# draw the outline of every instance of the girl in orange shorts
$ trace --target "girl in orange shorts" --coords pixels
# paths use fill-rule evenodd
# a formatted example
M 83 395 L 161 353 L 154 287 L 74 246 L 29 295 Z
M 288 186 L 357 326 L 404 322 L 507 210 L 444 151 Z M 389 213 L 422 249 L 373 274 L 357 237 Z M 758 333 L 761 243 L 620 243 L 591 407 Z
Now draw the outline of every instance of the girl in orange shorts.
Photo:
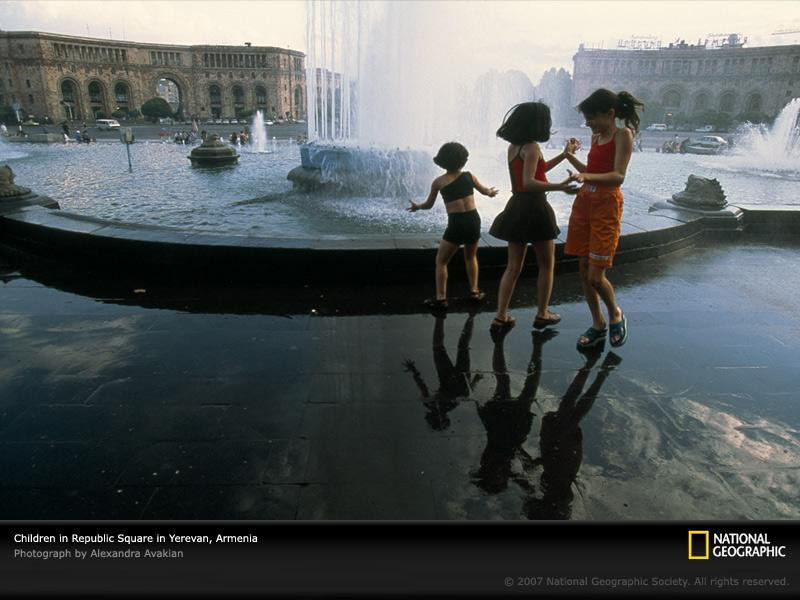
M 593 321 L 592 326 L 578 338 L 578 349 L 592 348 L 603 344 L 608 333 L 612 347 L 622 346 L 627 340 L 627 319 L 617 303 L 612 285 L 606 277 L 606 271 L 612 264 L 620 233 L 623 199 L 620 187 L 624 180 L 633 149 L 633 135 L 637 132 L 640 120 L 636 109 L 644 105 L 628 92 L 615 93 L 606 89 L 598 89 L 578 105 L 592 133 L 591 148 L 585 165 L 569 152 L 566 159 L 577 169 L 577 173 L 570 172 L 570 179 L 583 184 L 574 201 L 569 222 L 565 250 L 566 254 L 578 256 L 582 286 Z M 600 305 L 601 299 L 608 311 L 608 327 Z M 624 120 L 625 127 L 617 127 L 616 119 Z

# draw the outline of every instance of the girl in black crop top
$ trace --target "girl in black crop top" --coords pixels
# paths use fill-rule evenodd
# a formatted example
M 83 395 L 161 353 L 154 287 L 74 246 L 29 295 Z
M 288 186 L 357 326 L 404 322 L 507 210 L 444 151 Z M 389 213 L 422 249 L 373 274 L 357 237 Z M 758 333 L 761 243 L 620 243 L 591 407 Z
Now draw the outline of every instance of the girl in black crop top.
M 458 142 L 449 142 L 442 146 L 433 160 L 435 164 L 445 169 L 446 173 L 434 179 L 427 201 L 420 203 L 410 202 L 409 212 L 431 209 L 437 196 L 441 192 L 448 215 L 448 225 L 440 242 L 436 258 L 436 297 L 425 299 L 424 304 L 433 309 L 446 309 L 448 304 L 447 295 L 448 264 L 460 246 L 464 246 L 464 258 L 470 286 L 470 301 L 481 301 L 485 295 L 478 287 L 478 272 L 477 249 L 480 232 L 480 218 L 476 210 L 473 189 L 486 196 L 493 197 L 498 193 L 496 188 L 487 188 L 473 174 L 461 170 L 466 163 L 468 156 L 468 150 Z

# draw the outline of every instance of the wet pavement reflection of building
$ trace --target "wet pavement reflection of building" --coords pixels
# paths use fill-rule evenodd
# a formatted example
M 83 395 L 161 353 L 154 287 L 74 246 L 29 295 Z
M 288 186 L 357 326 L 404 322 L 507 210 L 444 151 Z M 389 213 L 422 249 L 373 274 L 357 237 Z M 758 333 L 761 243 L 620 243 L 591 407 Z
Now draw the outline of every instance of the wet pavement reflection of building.
M 586 358 L 575 350 L 575 340 L 588 324 L 576 276 L 557 277 L 554 300 L 564 318 L 555 333 L 531 335 L 533 282 L 523 274 L 516 306 L 517 327 L 496 343 L 489 336 L 493 298 L 472 314 L 456 299 L 445 319 L 420 311 L 418 303 L 431 292 L 426 286 L 304 289 L 170 287 L 158 282 L 93 280 L 79 273 L 49 275 L 5 261 L 0 286 L 0 507 L 5 518 L 434 519 L 552 519 L 799 518 L 800 453 L 796 358 L 800 345 L 800 296 L 792 273 L 800 247 L 754 244 L 697 248 L 655 261 L 617 267 L 610 273 L 629 319 L 631 338 L 625 347 Z M 464 293 L 454 279 L 454 294 Z

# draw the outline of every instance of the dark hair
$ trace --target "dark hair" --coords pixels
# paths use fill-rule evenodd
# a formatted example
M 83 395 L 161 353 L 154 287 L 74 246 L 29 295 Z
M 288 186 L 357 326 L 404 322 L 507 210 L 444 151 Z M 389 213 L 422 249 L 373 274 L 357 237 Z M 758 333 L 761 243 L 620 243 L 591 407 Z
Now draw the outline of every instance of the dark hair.
M 638 133 L 640 119 L 636 109 L 645 105 L 626 90 L 616 93 L 604 88 L 596 90 L 579 104 L 577 109 L 585 115 L 594 115 L 607 112 L 614 108 L 616 118 L 624 120 L 626 126 Z
M 512 144 L 521 145 L 533 142 L 545 142 L 549 140 L 552 121 L 549 108 L 546 104 L 539 102 L 526 102 L 513 106 L 506 115 L 502 124 L 495 134 Z
M 455 171 L 459 170 L 466 164 L 469 154 L 467 149 L 461 144 L 457 142 L 449 142 L 442 145 L 437 154 L 432 160 L 435 164 L 449 171 Z

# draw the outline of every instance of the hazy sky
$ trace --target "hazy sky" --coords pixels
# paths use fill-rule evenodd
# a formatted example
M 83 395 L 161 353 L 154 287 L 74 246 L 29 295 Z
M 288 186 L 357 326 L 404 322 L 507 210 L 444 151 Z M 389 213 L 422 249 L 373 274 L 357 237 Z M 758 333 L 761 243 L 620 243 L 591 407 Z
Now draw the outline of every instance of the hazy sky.
M 736 32 L 748 37 L 748 46 L 800 43 L 800 2 L 793 0 L 776 1 L 728 0 L 683 2 L 679 1 L 635 0 L 609 2 L 604 0 L 543 2 L 520 1 L 510 2 L 467 0 L 440 2 L 432 0 L 452 16 L 452 33 L 444 32 L 437 42 L 439 51 L 449 35 L 468 36 L 476 52 L 467 58 L 477 70 L 515 68 L 522 70 L 536 83 L 544 70 L 552 66 L 571 69 L 572 57 L 578 45 L 615 47 L 620 38 L 649 35 L 660 38 L 664 44 L 680 38 L 692 43 L 711 34 Z M 306 2 L 302 0 L 268 1 L 208 1 L 46 0 L 0 0 L 0 30 L 30 30 L 147 42 L 186 44 L 243 44 L 288 47 L 302 51 L 306 49 Z M 798 30 L 793 34 L 771 35 L 778 30 Z M 398 3 L 423 0 L 393 0 Z

